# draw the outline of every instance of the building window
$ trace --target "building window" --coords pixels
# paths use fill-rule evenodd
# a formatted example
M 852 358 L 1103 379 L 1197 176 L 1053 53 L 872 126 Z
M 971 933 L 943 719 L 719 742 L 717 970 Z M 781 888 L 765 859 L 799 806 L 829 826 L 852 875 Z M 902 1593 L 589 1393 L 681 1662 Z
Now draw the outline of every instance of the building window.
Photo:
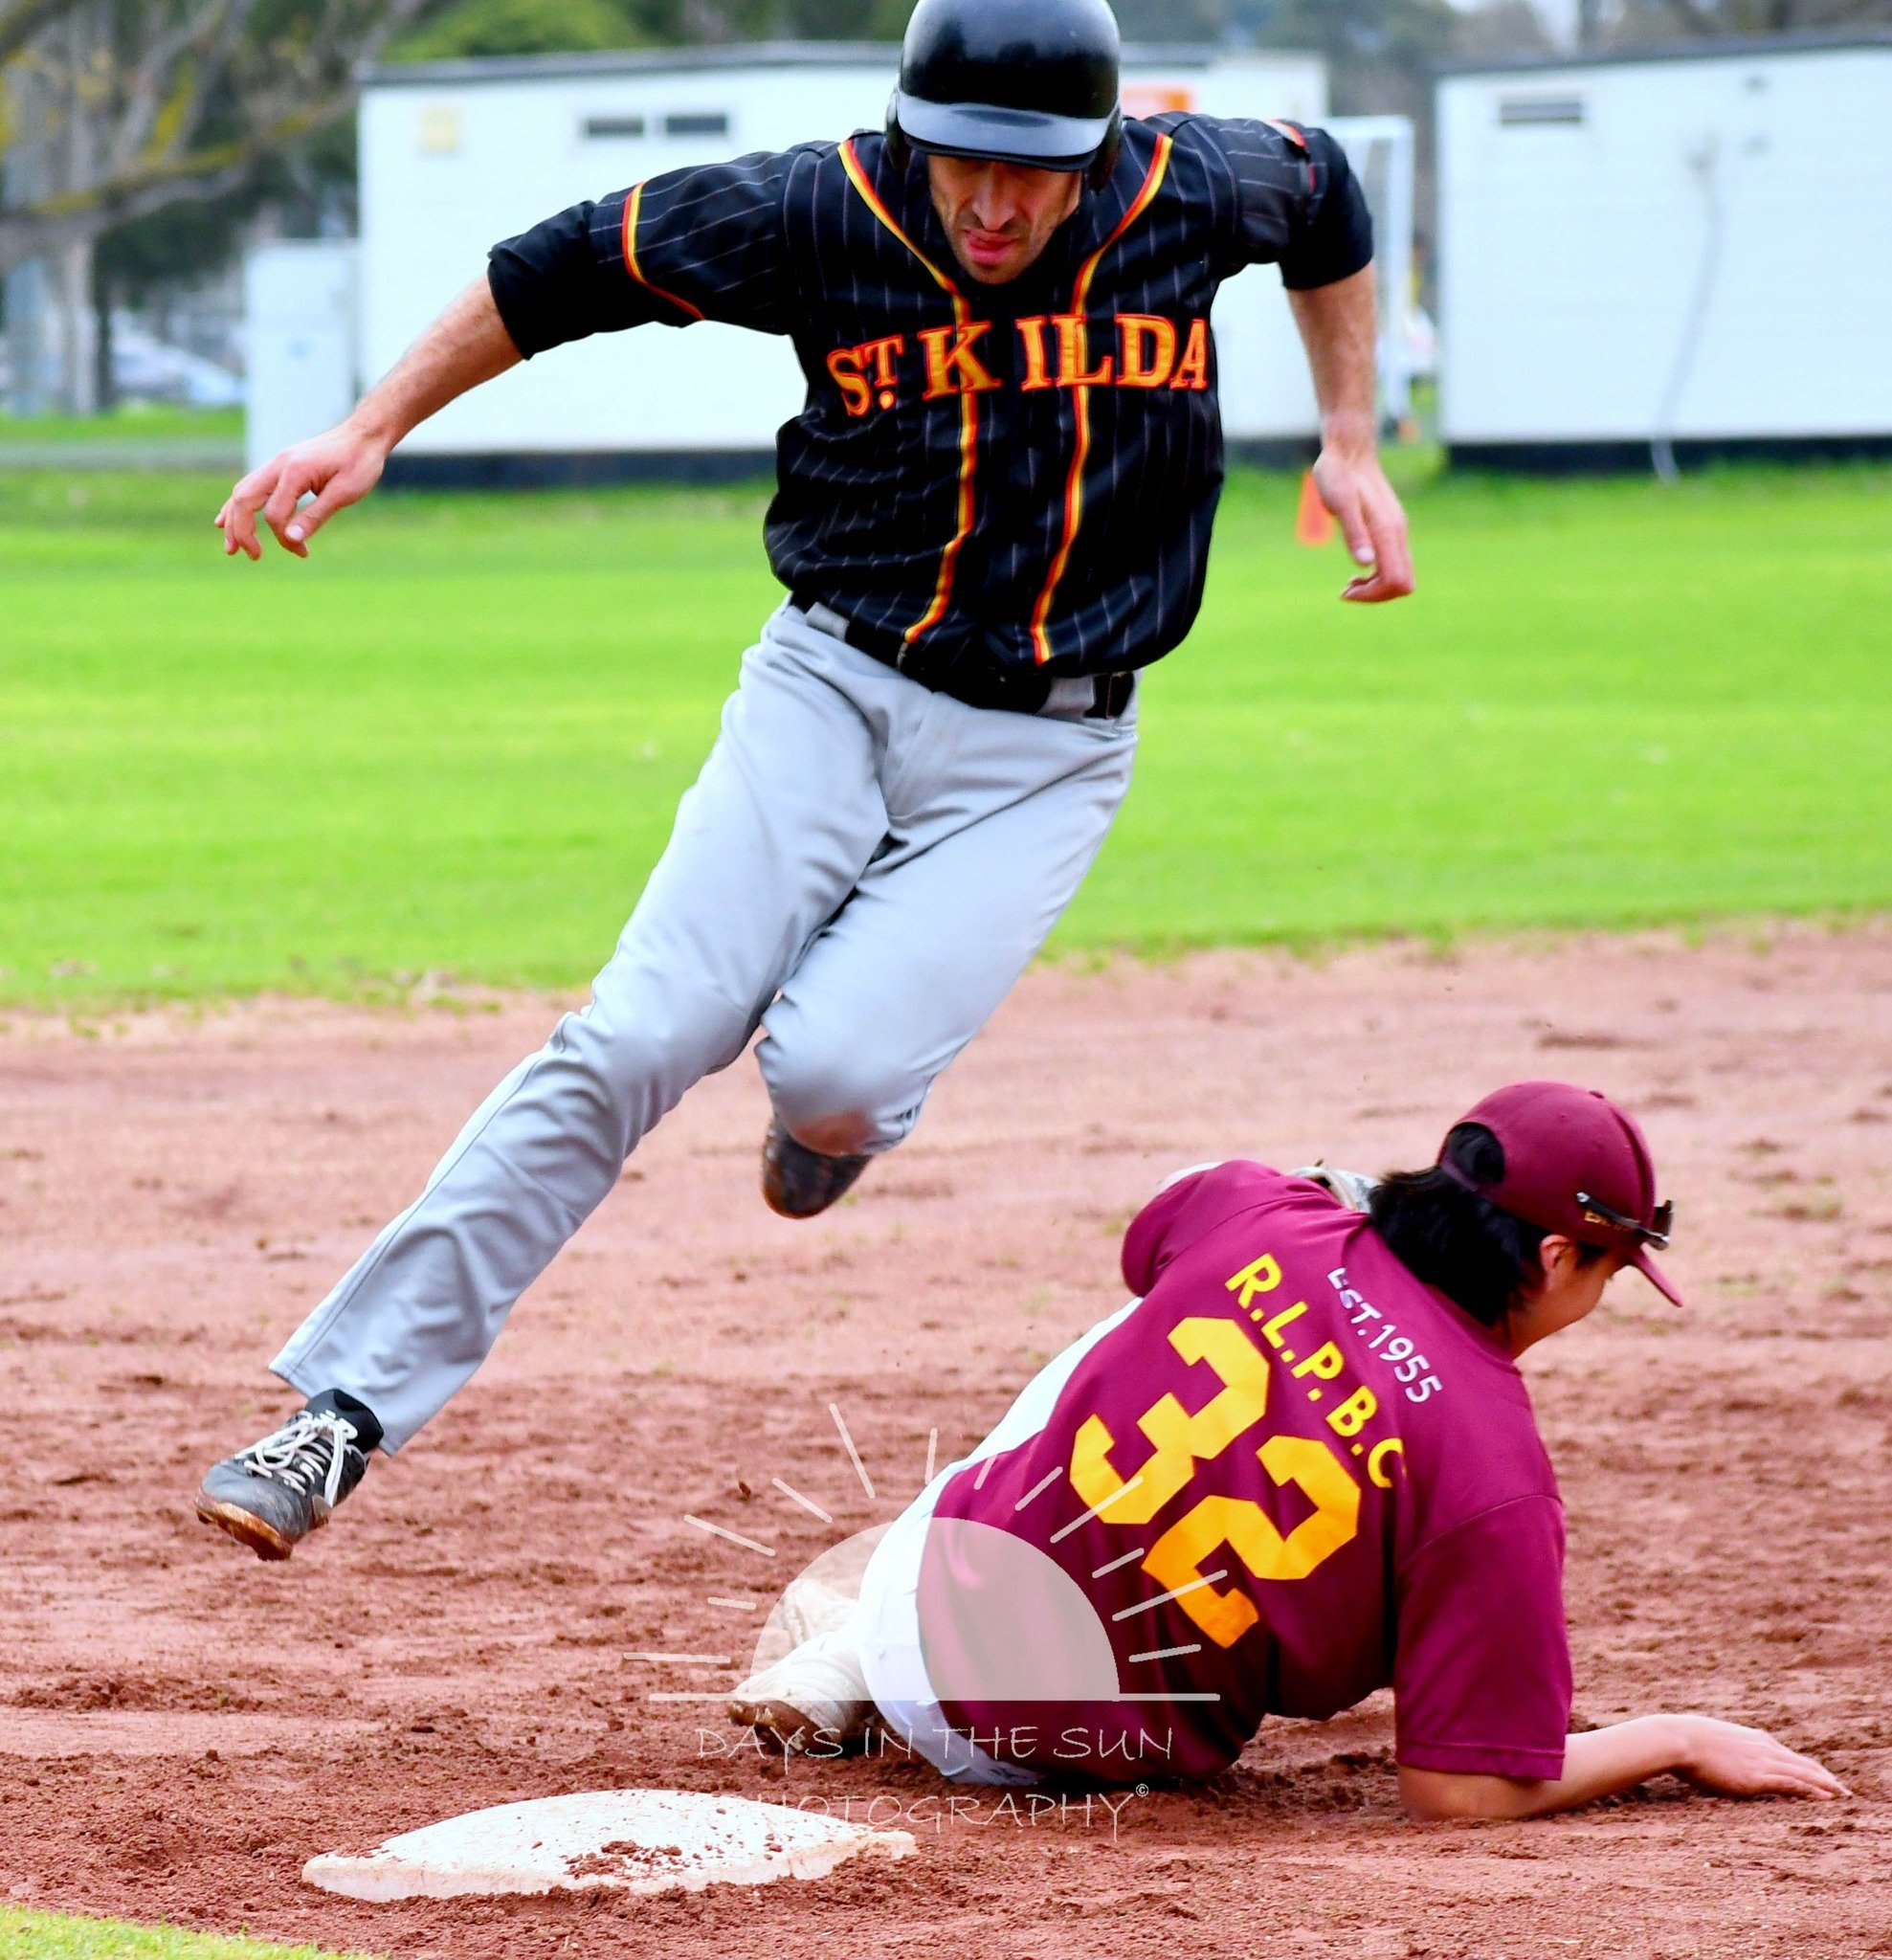
M 646 119 L 639 115 L 626 116 L 598 116 L 587 118 L 583 125 L 583 134 L 587 140 L 607 140 L 642 139 L 646 133 Z
M 463 139 L 461 113 L 456 104 L 423 106 L 418 117 L 418 147 L 424 155 L 454 155 L 460 151 Z
M 684 138 L 726 137 L 729 133 L 730 118 L 726 112 L 694 113 L 670 113 L 663 118 L 663 133 L 668 138 Z
M 1570 97 L 1516 97 L 1499 100 L 1499 121 L 1502 126 L 1570 126 L 1583 124 L 1586 120 L 1586 105 L 1581 99 Z

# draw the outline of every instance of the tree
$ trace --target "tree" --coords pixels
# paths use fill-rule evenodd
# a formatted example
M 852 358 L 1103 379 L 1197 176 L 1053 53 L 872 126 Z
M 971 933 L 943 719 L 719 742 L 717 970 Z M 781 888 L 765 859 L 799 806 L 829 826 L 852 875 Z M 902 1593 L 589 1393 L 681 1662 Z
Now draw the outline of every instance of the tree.
M 390 50 L 393 60 L 422 60 L 592 51 L 634 45 L 646 38 L 619 0 L 459 0 Z
M 1892 0 L 1597 0 L 1597 37 L 1606 44 L 1630 45 L 1651 41 L 1819 31 L 1892 23 Z
M 790 0 L 784 11 L 784 31 L 800 38 L 877 41 L 897 44 L 901 38 L 912 9 L 912 0 Z
M 613 48 L 755 40 L 786 35 L 809 38 L 899 38 L 912 0 L 452 0 L 423 28 L 390 47 L 391 60 L 431 59 L 598 51 Z
M 348 115 L 354 103 L 356 64 L 377 58 L 393 37 L 414 24 L 438 0 L 0 0 L 0 78 L 7 89 L 7 119 L 0 135 L 8 165 L 5 203 L 0 203 L 0 272 L 88 245 L 100 234 L 178 202 L 217 200 L 242 188 L 264 163 Z

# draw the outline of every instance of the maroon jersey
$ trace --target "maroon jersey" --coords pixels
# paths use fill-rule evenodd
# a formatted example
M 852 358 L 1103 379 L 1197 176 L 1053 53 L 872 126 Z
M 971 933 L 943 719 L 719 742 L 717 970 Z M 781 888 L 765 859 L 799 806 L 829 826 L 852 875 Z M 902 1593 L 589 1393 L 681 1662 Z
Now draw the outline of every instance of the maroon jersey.
M 1491 1333 L 1401 1266 L 1368 1222 L 1313 1183 L 1236 1161 L 1182 1179 L 1143 1210 L 1124 1241 L 1124 1275 L 1142 1302 L 1080 1353 L 1031 1437 L 950 1479 L 934 1512 L 919 1583 L 922 1646 L 947 1722 L 995 1757 L 1111 1778 L 1211 1775 L 1233 1761 L 1268 1713 L 1324 1718 L 1391 1684 L 1397 1694 L 1397 1760 L 1414 1768 L 1547 1779 L 1562 1774 L 1571 1684 L 1562 1599 L 1563 1519 L 1555 1482 L 1519 1371 Z M 954 1683 L 1020 1678 L 1021 1663 L 1036 1697 L 958 1695 Z M 1057 1654 L 1030 1655 L 1036 1625 L 1067 1654 L 1095 1649 L 1057 1687 Z M 1103 1637 L 1074 1641 L 1067 1605 L 1080 1588 Z M 992 1559 L 980 1548 L 1015 1540 L 1034 1548 Z

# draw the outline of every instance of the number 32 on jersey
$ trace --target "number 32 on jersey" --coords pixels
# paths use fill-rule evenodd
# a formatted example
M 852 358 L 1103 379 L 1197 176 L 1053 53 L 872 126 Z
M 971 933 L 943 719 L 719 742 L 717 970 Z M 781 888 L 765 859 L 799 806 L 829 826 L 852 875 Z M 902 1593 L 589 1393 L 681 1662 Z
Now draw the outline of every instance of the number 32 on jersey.
M 1206 1495 L 1156 1541 L 1141 1570 L 1178 1596 L 1177 1603 L 1208 1637 L 1223 1647 L 1234 1645 L 1259 1618 L 1254 1604 L 1239 1591 L 1218 1592 L 1203 1584 L 1203 1566 L 1226 1543 L 1258 1581 L 1302 1579 L 1357 1535 L 1362 1491 L 1324 1440 L 1279 1434 L 1261 1442 L 1256 1455 L 1277 1486 L 1297 1485 L 1315 1509 L 1285 1535 L 1253 1500 Z M 1117 1525 L 1146 1524 L 1193 1479 L 1197 1463 L 1217 1458 L 1265 1415 L 1272 1373 L 1268 1361 L 1238 1324 L 1220 1317 L 1190 1317 L 1169 1331 L 1169 1342 L 1186 1362 L 1207 1364 L 1223 1384 L 1217 1394 L 1192 1414 L 1169 1392 L 1142 1414 L 1137 1425 L 1152 1448 L 1141 1467 L 1124 1477 L 1109 1461 L 1116 1441 L 1101 1417 L 1090 1414 L 1075 1435 L 1070 1480 L 1084 1503 Z

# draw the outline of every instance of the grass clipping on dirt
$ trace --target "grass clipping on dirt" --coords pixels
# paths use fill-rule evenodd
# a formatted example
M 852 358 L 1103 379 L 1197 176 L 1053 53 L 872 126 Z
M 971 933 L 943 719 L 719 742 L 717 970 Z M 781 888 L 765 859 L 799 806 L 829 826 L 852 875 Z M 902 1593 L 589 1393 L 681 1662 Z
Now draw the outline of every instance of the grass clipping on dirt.
M 329 527 L 310 561 L 225 562 L 210 520 L 228 485 L 211 479 L 25 475 L 0 479 L 0 1002 L 78 1006 L 268 991 L 365 997 L 436 973 L 485 986 L 578 986 L 608 955 L 708 747 L 744 648 L 780 597 L 761 552 L 762 489 L 445 497 L 381 494 Z M 1391 608 L 1341 606 L 1346 554 L 1294 545 L 1295 479 L 1237 474 L 1226 492 L 1201 623 L 1145 683 L 1138 779 L 1117 831 L 1053 942 L 1054 950 L 1239 945 L 1870 910 L 1892 903 L 1892 470 L 1724 470 L 1672 484 L 1416 478 L 1408 483 L 1420 589 Z
M 329 1960 L 313 1947 L 289 1948 L 238 1938 L 205 1935 L 167 1926 L 144 1927 L 0 1905 L 0 1960 Z

